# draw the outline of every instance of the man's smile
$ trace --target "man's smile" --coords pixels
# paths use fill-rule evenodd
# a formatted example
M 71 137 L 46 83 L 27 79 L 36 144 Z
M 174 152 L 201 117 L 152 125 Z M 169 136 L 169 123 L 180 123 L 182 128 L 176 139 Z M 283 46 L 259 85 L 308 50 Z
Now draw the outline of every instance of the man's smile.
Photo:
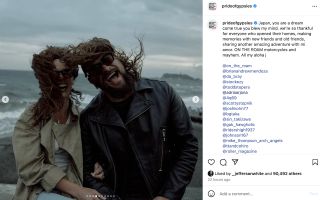
M 116 69 L 115 69 L 111 71 L 107 73 L 106 73 L 105 77 L 108 82 L 112 81 L 113 79 L 118 78 L 119 74 L 119 71 Z
M 122 75 L 119 70 L 120 69 L 114 68 L 113 69 L 106 71 L 103 72 L 103 79 L 104 83 L 112 87 L 116 88 L 123 85 L 124 84 L 124 80 Z

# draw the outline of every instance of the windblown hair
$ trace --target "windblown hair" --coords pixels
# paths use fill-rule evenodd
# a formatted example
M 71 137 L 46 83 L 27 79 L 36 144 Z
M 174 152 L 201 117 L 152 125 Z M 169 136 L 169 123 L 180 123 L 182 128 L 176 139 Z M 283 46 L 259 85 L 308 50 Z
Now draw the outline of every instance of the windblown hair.
M 32 68 L 34 72 L 36 79 L 38 79 L 40 91 L 40 97 L 32 108 L 32 128 L 38 125 L 43 126 L 50 118 L 53 113 L 59 111 L 63 107 L 64 99 L 55 81 L 55 76 L 54 71 L 55 67 L 52 62 L 56 59 L 58 59 L 65 63 L 71 68 L 76 69 L 78 66 L 69 64 L 70 55 L 70 49 L 73 47 L 61 47 L 47 46 L 47 48 L 38 54 L 34 54 L 32 61 Z M 80 105 L 81 92 L 72 89 L 70 99 L 72 103 L 72 99 L 76 105 Z M 70 106 L 71 109 L 71 103 Z
M 86 42 L 81 43 L 76 47 L 74 52 L 76 56 L 74 56 L 77 64 L 81 65 L 82 68 L 87 78 L 88 74 L 84 68 L 89 68 L 92 63 L 97 59 L 102 56 L 106 54 L 111 54 L 121 62 L 124 66 L 127 73 L 136 81 L 140 79 L 141 75 L 141 71 L 143 62 L 144 50 L 142 40 L 138 39 L 140 47 L 139 52 L 135 52 L 131 51 L 131 52 L 128 56 L 123 49 L 115 49 L 113 45 L 111 44 L 109 40 L 95 37 L 90 40 Z

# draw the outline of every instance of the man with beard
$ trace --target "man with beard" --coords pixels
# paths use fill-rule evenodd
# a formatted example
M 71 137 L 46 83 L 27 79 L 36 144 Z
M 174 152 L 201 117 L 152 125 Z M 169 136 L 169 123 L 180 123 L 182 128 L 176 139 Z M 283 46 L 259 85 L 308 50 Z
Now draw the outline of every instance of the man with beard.
M 176 200 L 181 199 L 192 177 L 197 159 L 197 140 L 194 136 L 191 122 L 186 108 L 182 100 L 166 82 L 140 78 L 143 53 L 143 46 L 140 40 L 140 52 L 134 55 L 128 56 L 121 50 L 116 50 L 107 39 L 94 38 L 78 45 L 75 51 L 75 58 L 80 65 L 89 81 L 96 87 L 101 89 L 100 93 L 94 98 L 81 114 L 81 122 L 84 160 L 84 185 L 95 189 L 110 199 L 143 200 Z M 93 170 L 95 161 L 101 163 L 104 173 L 104 179 L 93 178 L 90 174 Z

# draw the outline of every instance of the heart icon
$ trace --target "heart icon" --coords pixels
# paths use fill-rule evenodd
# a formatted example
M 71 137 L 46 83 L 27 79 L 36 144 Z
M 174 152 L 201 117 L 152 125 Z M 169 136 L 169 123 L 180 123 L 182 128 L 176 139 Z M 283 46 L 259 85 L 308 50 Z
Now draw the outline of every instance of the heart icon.
M 208 159 L 208 163 L 211 165 L 213 165 L 215 162 L 215 160 L 213 159 Z

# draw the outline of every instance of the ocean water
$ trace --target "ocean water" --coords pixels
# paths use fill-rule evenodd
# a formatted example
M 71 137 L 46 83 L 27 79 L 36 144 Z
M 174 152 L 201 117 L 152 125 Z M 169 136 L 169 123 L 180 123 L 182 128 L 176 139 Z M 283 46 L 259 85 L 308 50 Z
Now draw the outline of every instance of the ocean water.
M 37 80 L 36 80 L 32 71 L 22 71 L 0 70 L 0 138 L 3 135 L 12 134 L 14 126 L 18 118 L 27 106 L 35 102 L 39 96 L 39 89 Z M 202 112 L 202 81 L 194 79 L 186 79 L 178 76 L 161 78 L 160 76 L 152 79 L 159 79 L 167 81 L 176 91 L 181 96 L 189 110 L 198 112 Z M 81 107 L 85 107 L 99 91 L 86 80 L 83 74 L 80 74 L 75 83 L 74 89 L 81 91 L 83 99 L 81 103 Z M 3 96 L 9 96 L 9 102 L 4 104 L 1 100 Z M 201 99 L 197 104 L 192 101 L 192 96 L 197 96 Z

